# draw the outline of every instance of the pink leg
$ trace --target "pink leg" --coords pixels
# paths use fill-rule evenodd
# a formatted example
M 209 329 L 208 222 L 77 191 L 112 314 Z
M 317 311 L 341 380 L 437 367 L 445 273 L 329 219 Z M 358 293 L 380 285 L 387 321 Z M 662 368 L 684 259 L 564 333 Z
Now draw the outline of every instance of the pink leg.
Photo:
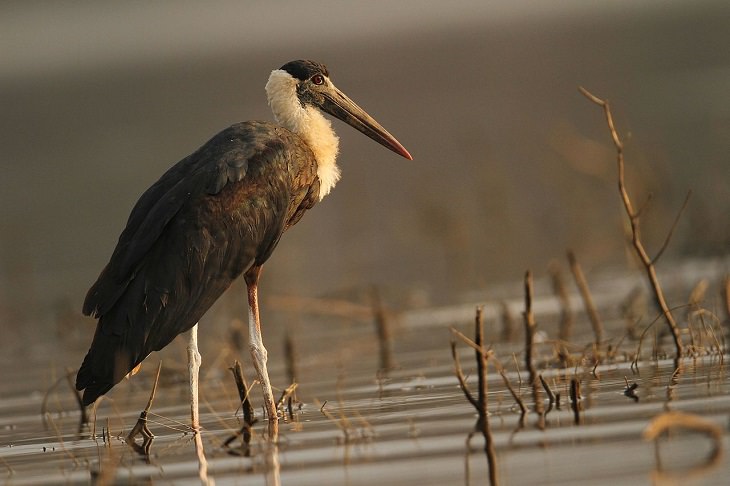
M 213 480 L 208 478 L 207 469 L 207 462 L 204 451 L 200 430 L 198 390 L 199 386 L 199 370 L 202 360 L 198 349 L 197 340 L 198 323 L 189 331 L 190 337 L 187 349 L 190 384 L 191 419 L 194 436 L 196 451 L 199 463 L 199 474 L 202 484 L 210 485 L 213 484 Z
M 269 432 L 272 439 L 275 439 L 278 434 L 278 416 L 275 402 L 269 378 L 267 367 L 267 351 L 264 346 L 261 331 L 257 290 L 261 267 L 252 267 L 245 275 L 245 279 L 248 291 L 249 315 L 249 344 L 254 366 L 257 372 L 259 381 L 262 387 L 266 412 L 269 420 Z

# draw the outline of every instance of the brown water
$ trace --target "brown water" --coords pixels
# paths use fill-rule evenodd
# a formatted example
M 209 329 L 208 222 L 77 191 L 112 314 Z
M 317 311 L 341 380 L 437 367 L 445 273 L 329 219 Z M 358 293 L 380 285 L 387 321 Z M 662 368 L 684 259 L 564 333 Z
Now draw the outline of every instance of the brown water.
M 289 325 L 264 328 L 270 352 L 273 385 L 283 387 L 288 383 L 280 349 L 286 326 L 296 346 L 300 409 L 281 429 L 277 460 L 273 462 L 263 422 L 255 423 L 249 458 L 240 456 L 240 440 L 227 449 L 222 443 L 242 425 L 237 393 L 229 367 L 235 357 L 248 358 L 214 335 L 212 323 L 201 322 L 203 373 L 201 407 L 204 443 L 210 472 L 217 484 L 271 484 L 276 480 L 286 485 L 331 484 L 486 484 L 488 476 L 482 436 L 475 435 L 469 448 L 466 443 L 477 416 L 457 385 L 449 345 L 451 324 L 471 336 L 475 304 L 405 310 L 391 315 L 393 368 L 380 373 L 378 345 L 371 319 L 351 310 L 333 317 L 341 303 L 325 305 L 331 315 L 295 313 L 280 306 L 268 313 L 272 322 L 289 315 Z M 538 369 L 554 391 L 561 393 L 560 408 L 548 409 L 543 430 L 537 428 L 537 415 L 531 412 L 522 428 L 517 405 L 491 366 L 488 383 L 490 420 L 501 484 L 645 484 L 673 480 L 689 484 L 725 484 L 730 473 L 728 421 L 730 414 L 730 383 L 728 365 L 712 348 L 713 341 L 696 342 L 705 355 L 683 361 L 683 370 L 676 375 L 670 338 L 656 338 L 650 331 L 637 372 L 629 363 L 638 341 L 625 337 L 626 322 L 619 312 L 620 303 L 641 280 L 638 275 L 605 275 L 591 279 L 594 296 L 604 321 L 607 339 L 619 350 L 594 369 L 589 359 L 565 369 L 558 366 L 550 339 L 557 335 L 559 307 L 545 282 L 537 281 L 534 308 L 539 330 Z M 22 361 L 24 373 L 0 374 L 0 476 L 5 484 L 85 484 L 99 471 L 121 484 L 198 484 L 197 464 L 192 436 L 188 433 L 189 409 L 186 401 L 184 344 L 180 339 L 163 352 L 163 373 L 148 425 L 156 436 L 147 457 L 137 454 L 122 441 L 147 401 L 159 355 L 151 356 L 140 374 L 116 387 L 97 412 L 95 431 L 83 426 L 79 434 L 79 412 L 63 374 L 80 361 L 92 329 L 86 328 L 79 339 L 35 343 L 3 357 L 3 370 Z M 507 370 L 507 376 L 530 409 L 534 408 L 524 366 L 519 282 L 488 292 L 507 303 L 517 321 L 514 339 L 501 341 L 500 306 L 490 301 L 485 308 L 487 341 Z M 721 427 L 724 456 L 710 466 L 704 466 L 714 446 L 711 439 L 699 433 L 675 433 L 660 440 L 659 451 L 641 435 L 652 419 L 668 409 L 696 414 Z M 685 296 L 701 277 L 709 280 L 705 307 L 720 315 L 719 289 L 726 261 L 677 263 L 663 277 L 674 296 Z M 577 357 L 592 341 L 590 326 L 582 313 L 577 311 L 573 337 Z M 581 380 L 581 424 L 576 426 L 568 397 L 570 378 Z M 474 352 L 460 343 L 460 358 L 472 388 L 476 389 Z M 61 376 L 59 383 L 48 395 L 46 427 L 41 412 L 46 391 Z M 637 384 L 638 401 L 625 395 L 626 382 Z M 258 386 L 251 397 L 260 417 L 261 398 Z M 639 330 L 651 322 L 654 313 L 645 309 Z M 577 293 L 570 298 L 573 309 L 580 309 Z M 111 434 L 110 444 L 102 436 L 108 426 Z M 666 475 L 652 476 L 660 466 Z

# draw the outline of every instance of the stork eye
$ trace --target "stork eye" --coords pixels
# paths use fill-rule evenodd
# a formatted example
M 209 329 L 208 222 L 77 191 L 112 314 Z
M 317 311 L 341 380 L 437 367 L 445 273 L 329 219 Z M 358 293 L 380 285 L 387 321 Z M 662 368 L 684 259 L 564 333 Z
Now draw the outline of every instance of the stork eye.
M 317 74 L 313 76 L 312 75 L 311 81 L 316 85 L 323 85 L 324 83 L 324 78 L 321 74 Z

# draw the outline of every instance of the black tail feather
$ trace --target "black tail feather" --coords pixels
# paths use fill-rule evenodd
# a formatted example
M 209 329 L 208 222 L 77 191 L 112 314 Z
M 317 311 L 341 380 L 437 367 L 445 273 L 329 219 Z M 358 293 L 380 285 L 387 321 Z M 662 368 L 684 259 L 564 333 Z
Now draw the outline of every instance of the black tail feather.
M 97 329 L 91 346 L 77 374 L 75 386 L 77 390 L 84 390 L 82 402 L 84 406 L 91 404 L 100 396 L 106 393 L 129 373 L 141 361 L 138 349 L 129 349 L 128 342 L 123 336 L 111 335 Z

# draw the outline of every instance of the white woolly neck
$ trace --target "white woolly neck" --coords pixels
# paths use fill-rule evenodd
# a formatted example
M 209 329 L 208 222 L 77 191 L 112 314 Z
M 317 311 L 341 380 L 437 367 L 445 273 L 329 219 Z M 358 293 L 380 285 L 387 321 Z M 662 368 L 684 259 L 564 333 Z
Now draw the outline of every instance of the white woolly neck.
M 320 181 L 320 187 L 319 200 L 323 199 L 334 187 L 341 176 L 339 168 L 336 163 L 336 159 L 338 152 L 339 140 L 333 129 L 329 120 L 325 118 L 319 110 L 311 106 L 303 107 L 298 98 L 296 88 L 298 80 L 283 70 L 273 70 L 265 87 L 270 107 L 277 122 L 286 128 L 302 137 L 313 152 L 317 163 L 317 174 Z

